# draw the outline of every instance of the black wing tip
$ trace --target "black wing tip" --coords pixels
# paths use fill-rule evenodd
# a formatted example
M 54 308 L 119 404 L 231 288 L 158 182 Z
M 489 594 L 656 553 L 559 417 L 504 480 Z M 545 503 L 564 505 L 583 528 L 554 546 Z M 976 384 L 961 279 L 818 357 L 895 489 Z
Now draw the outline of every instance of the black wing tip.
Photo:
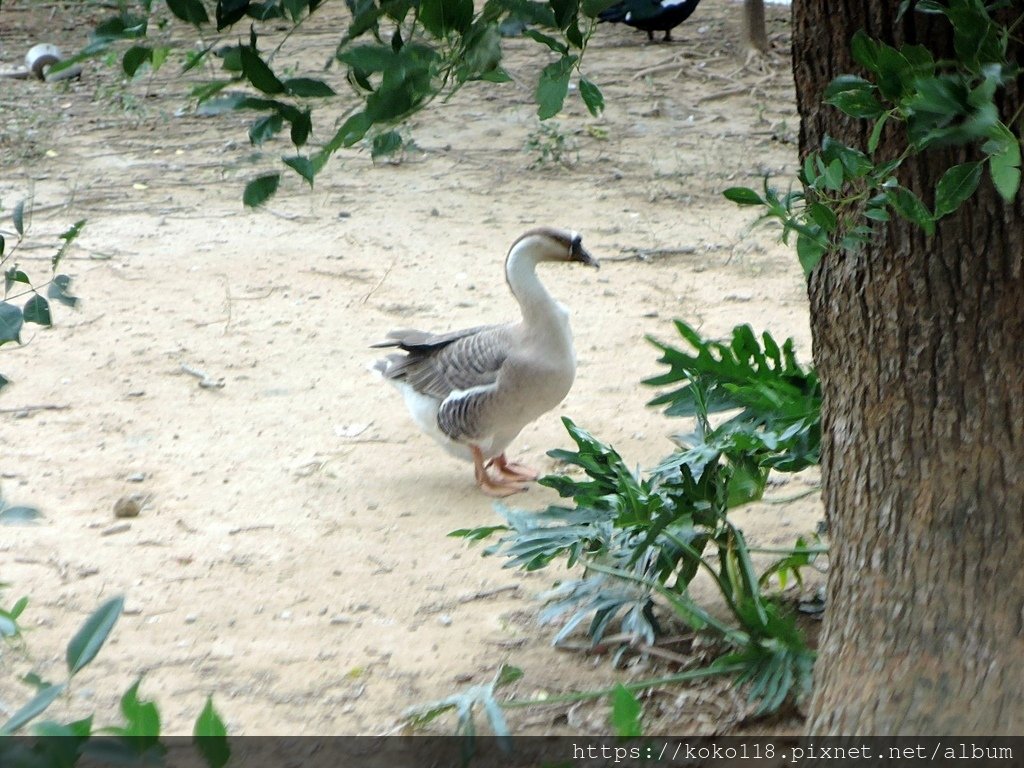
M 385 340 L 371 344 L 369 348 L 381 348 L 398 347 L 405 349 L 411 337 L 424 335 L 423 332 L 413 329 L 401 328 L 387 332 Z

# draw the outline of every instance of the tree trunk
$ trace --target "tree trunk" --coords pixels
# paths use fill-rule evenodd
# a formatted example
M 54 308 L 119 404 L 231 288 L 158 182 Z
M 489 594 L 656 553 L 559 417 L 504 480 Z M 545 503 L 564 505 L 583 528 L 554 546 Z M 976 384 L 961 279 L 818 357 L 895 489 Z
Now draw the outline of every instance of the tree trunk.
M 764 0 L 744 0 L 743 16 L 744 20 L 744 37 L 750 48 L 762 54 L 767 53 L 769 47 L 766 29 L 765 17 Z
M 861 254 L 828 254 L 809 278 L 814 357 L 824 388 L 822 464 L 825 502 L 832 540 L 828 611 L 819 654 L 809 725 L 812 735 L 1018 735 L 1024 731 L 1024 273 L 1024 193 L 1005 205 L 986 176 L 976 194 L 956 213 L 940 221 L 933 237 L 899 218 L 883 226 Z M 801 154 L 817 148 L 826 133 L 863 150 L 871 126 L 820 103 L 823 87 L 838 73 L 863 73 L 849 57 L 849 40 L 858 28 L 895 45 L 914 39 L 945 55 L 953 51 L 948 28 L 942 18 L 908 14 L 899 22 L 894 0 L 845 0 L 841 4 L 795 0 L 793 57 L 801 125 Z M 932 206 L 936 182 L 950 165 L 981 157 L 973 150 L 932 150 L 911 162 L 900 180 Z M 1005 122 L 1024 102 L 1021 79 L 1005 95 L 1001 111 Z M 901 149 L 899 132 L 887 129 L 875 158 L 889 158 Z M 1011 58 L 1024 56 L 1018 41 Z

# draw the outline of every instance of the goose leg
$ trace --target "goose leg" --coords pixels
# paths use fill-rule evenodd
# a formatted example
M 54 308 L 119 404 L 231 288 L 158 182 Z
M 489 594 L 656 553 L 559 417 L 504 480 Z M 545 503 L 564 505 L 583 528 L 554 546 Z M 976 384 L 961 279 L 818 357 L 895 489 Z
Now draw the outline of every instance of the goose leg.
M 504 453 L 491 460 L 488 466 L 494 466 L 501 475 L 520 481 L 533 481 L 538 478 L 539 473 L 524 465 L 516 462 L 509 462 Z
M 493 497 L 504 497 L 528 490 L 528 486 L 511 478 L 504 479 L 492 478 L 487 471 L 482 452 L 475 446 L 471 446 L 474 464 L 475 479 L 482 492 Z

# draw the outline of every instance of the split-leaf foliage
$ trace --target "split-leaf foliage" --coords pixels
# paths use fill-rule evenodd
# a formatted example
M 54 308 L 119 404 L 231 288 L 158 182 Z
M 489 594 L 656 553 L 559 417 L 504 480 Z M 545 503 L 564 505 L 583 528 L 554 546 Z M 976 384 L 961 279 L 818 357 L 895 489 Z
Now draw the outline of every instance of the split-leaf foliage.
M 671 416 L 692 418 L 693 432 L 677 436 L 678 448 L 647 473 L 632 469 L 613 447 L 601 441 L 568 419 L 563 420 L 576 449 L 548 452 L 583 475 L 552 475 L 539 480 L 570 503 L 553 505 L 537 513 L 498 507 L 507 524 L 454 531 L 451 535 L 477 541 L 502 534 L 485 552 L 507 557 L 507 566 L 536 571 L 558 562 L 583 572 L 548 592 L 543 620 L 560 623 L 556 644 L 581 627 L 596 645 L 614 628 L 642 644 L 653 644 L 661 632 L 665 614 L 721 641 L 723 653 L 713 666 L 747 684 L 760 712 L 769 712 L 808 691 L 813 658 L 792 613 L 772 590 L 771 580 L 811 564 L 821 549 L 802 539 L 778 561 L 758 572 L 743 533 L 730 519 L 732 509 L 762 498 L 771 472 L 796 472 L 819 463 L 821 391 L 816 372 L 798 363 L 791 339 L 780 346 L 768 332 L 757 337 L 748 325 L 736 327 L 727 343 L 704 339 L 688 324 L 678 320 L 674 325 L 685 346 L 679 347 L 651 338 L 668 370 L 643 382 L 667 390 L 650 401 Z M 690 584 L 700 571 L 708 574 L 731 614 L 728 621 L 690 596 Z M 618 701 L 617 727 L 627 728 L 626 704 Z

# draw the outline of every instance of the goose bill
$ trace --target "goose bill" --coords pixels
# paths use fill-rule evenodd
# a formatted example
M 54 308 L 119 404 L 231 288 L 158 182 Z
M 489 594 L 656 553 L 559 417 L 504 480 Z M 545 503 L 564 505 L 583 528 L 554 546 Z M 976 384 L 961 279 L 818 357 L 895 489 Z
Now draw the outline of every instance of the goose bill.
M 589 266 L 599 269 L 600 265 L 597 259 L 595 258 L 577 241 L 573 243 L 571 260 Z

